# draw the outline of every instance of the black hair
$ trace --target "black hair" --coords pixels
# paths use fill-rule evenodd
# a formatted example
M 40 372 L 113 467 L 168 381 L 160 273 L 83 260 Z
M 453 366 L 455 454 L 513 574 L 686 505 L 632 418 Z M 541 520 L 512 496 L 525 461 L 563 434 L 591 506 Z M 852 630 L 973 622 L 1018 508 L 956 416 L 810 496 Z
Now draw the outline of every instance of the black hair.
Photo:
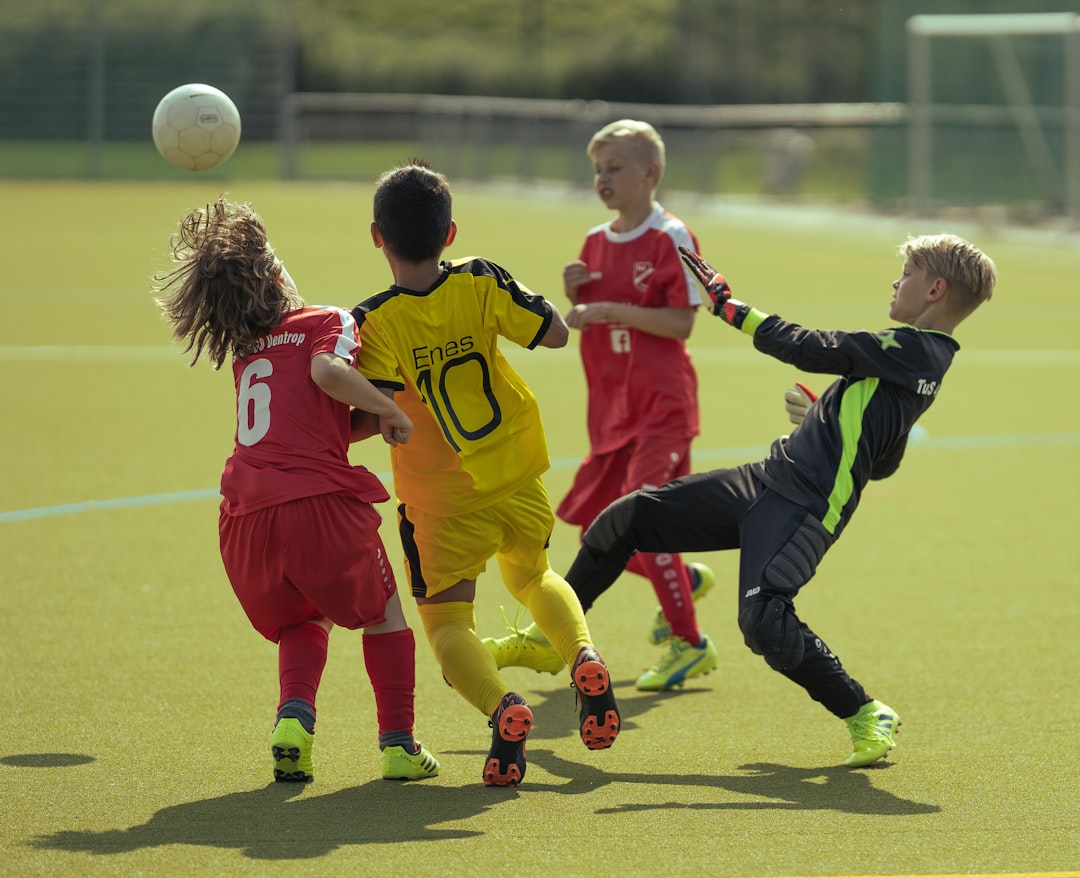
M 438 258 L 441 254 L 450 231 L 452 218 L 452 200 L 449 185 L 445 176 L 435 171 L 423 159 L 413 158 L 407 162 L 386 172 L 379 178 L 374 197 L 374 222 L 383 240 L 383 244 L 399 258 L 409 262 L 418 263 Z

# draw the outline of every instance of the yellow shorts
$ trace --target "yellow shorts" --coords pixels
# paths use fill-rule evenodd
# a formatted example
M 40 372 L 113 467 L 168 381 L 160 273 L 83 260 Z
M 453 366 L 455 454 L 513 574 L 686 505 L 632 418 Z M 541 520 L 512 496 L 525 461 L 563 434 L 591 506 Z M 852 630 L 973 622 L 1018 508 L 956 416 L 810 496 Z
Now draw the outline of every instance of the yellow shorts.
M 547 549 L 554 522 L 554 514 L 541 479 L 537 478 L 509 497 L 486 508 L 452 517 L 431 515 L 403 504 L 398 506 L 398 526 L 405 557 L 406 574 L 415 598 L 431 597 L 463 580 L 473 580 L 485 571 L 487 563 L 494 556 L 499 563 L 502 576 L 520 581 L 506 581 L 507 587 L 514 591 L 549 569 Z

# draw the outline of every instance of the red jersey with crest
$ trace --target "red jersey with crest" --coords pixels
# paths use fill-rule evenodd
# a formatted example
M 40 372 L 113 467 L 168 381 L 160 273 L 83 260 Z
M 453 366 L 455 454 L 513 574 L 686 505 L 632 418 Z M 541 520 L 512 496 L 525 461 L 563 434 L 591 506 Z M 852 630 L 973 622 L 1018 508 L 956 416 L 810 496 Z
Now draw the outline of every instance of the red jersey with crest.
M 593 323 L 581 331 L 580 350 L 588 386 L 588 429 L 592 454 L 603 454 L 619 448 L 642 433 L 691 439 L 699 433 L 697 381 L 688 350 L 682 340 L 656 336 L 616 323 Z M 702 302 L 697 281 L 681 261 L 677 247 L 684 244 L 697 252 L 696 238 L 683 222 L 655 203 L 651 214 L 642 225 L 628 232 L 614 232 L 611 221 L 588 231 L 580 256 L 594 279 L 579 288 L 578 303 L 610 301 L 632 304 L 643 308 L 700 306 Z
M 234 451 L 227 460 L 221 480 L 222 512 L 234 516 L 304 497 L 341 492 L 370 503 L 387 501 L 390 496 L 381 481 L 364 467 L 351 465 L 348 456 L 350 433 L 350 406 L 328 396 L 310 377 L 311 359 L 322 351 L 340 357 L 355 367 L 359 345 L 356 322 L 348 311 L 336 307 L 308 306 L 289 312 L 280 325 L 262 340 L 258 350 L 249 356 L 232 360 L 237 402 L 237 426 Z

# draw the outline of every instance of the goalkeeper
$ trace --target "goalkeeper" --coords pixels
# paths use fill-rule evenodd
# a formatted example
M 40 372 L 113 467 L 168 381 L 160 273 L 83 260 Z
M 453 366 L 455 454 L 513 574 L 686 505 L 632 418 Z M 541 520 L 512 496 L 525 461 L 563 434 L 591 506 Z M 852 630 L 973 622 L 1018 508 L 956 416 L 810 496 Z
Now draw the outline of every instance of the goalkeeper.
M 901 720 L 894 710 L 870 696 L 844 669 L 839 659 L 796 614 L 794 600 L 851 519 L 867 481 L 888 478 L 900 464 L 910 430 L 935 399 L 959 345 L 952 336 L 957 325 L 991 297 L 997 278 L 993 261 L 971 244 L 950 234 L 910 238 L 899 247 L 904 269 L 893 285 L 889 328 L 877 332 L 812 330 L 764 313 L 734 298 L 727 282 L 694 252 L 682 247 L 682 256 L 710 295 L 712 313 L 753 339 L 755 348 L 803 371 L 839 376 L 815 402 L 789 391 L 788 411 L 797 422 L 804 401 L 809 409 L 790 435 L 776 440 L 765 460 L 676 479 L 658 488 L 647 488 L 625 495 L 607 508 L 584 534 L 583 544 L 566 578 L 584 602 L 592 602 L 615 581 L 635 552 L 698 552 L 741 548 L 737 621 L 748 647 L 847 724 L 853 743 L 847 766 L 864 766 L 888 755 Z

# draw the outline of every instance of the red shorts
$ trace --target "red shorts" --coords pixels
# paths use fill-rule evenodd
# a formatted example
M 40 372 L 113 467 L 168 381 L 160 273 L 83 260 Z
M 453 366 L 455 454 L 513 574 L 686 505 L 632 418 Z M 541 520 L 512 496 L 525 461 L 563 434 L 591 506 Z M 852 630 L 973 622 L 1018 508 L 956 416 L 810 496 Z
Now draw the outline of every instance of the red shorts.
M 648 435 L 642 436 L 614 451 L 598 455 L 590 453 L 579 467 L 571 488 L 556 510 L 559 520 L 586 529 L 608 505 L 623 496 L 648 485 L 657 486 L 690 473 L 690 439 Z
M 279 504 L 236 517 L 221 513 L 219 520 L 220 550 L 225 569 L 236 596 L 255 629 L 272 642 L 278 642 L 281 629 L 323 617 L 342 627 L 356 629 L 384 622 L 387 599 L 397 591 L 395 578 L 378 531 L 382 518 L 372 505 L 345 494 L 324 494 Z

